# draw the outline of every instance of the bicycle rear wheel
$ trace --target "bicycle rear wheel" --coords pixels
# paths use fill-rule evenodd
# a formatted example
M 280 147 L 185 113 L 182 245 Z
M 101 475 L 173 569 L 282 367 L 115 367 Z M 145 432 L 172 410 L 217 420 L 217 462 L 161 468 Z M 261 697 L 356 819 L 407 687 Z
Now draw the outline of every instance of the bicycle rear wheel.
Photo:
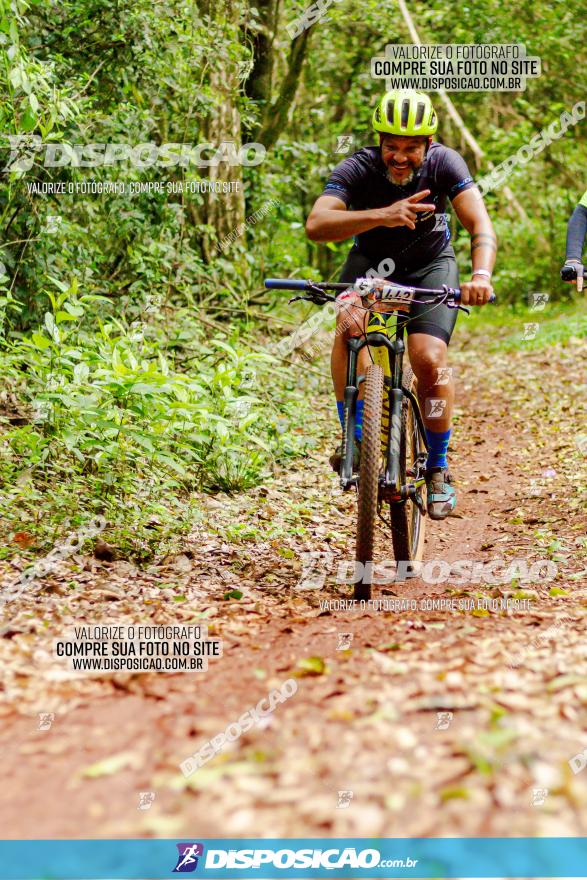
M 415 499 L 411 497 L 402 503 L 390 503 L 390 519 L 395 560 L 398 564 L 402 561 L 413 563 L 421 562 L 424 548 L 425 532 L 425 520 Z M 413 405 L 409 399 L 404 396 L 402 407 L 400 451 L 400 469 L 401 483 L 405 484 L 416 477 L 418 455 L 425 452 L 426 448 L 423 437 L 420 433 Z M 403 386 L 417 396 L 417 380 L 411 368 L 404 369 Z M 425 485 L 418 490 L 422 506 L 426 509 Z
M 355 582 L 354 597 L 359 600 L 369 600 L 371 595 L 371 577 L 378 512 L 379 479 L 383 460 L 381 446 L 381 423 L 384 389 L 384 371 L 378 364 L 373 364 L 368 367 L 366 372 L 361 450 L 358 487 L 358 503 L 356 549 L 356 561 L 363 566 L 361 578 Z

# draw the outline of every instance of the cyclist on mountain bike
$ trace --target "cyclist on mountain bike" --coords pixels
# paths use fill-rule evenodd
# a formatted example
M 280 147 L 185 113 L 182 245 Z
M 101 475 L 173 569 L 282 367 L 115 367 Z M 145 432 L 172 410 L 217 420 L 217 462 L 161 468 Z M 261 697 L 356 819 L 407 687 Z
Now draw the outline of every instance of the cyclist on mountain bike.
M 572 283 L 577 277 L 577 268 L 582 265 L 582 253 L 587 232 L 587 193 L 586 191 L 581 200 L 574 210 L 568 223 L 566 245 L 566 257 L 565 262 L 560 272 L 562 280 Z
M 354 240 L 339 281 L 353 283 L 356 278 L 374 273 L 402 284 L 431 288 L 459 286 L 458 272 L 445 211 L 448 196 L 460 221 L 471 235 L 472 279 L 461 285 L 463 305 L 484 305 L 492 294 L 491 275 L 498 244 L 487 211 L 463 158 L 455 151 L 432 140 L 437 128 L 437 116 L 427 95 L 414 91 L 391 91 L 379 101 L 373 115 L 373 129 L 379 133 L 379 145 L 360 149 L 337 165 L 307 218 L 306 231 L 309 238 L 317 242 Z M 447 463 L 454 390 L 452 378 L 447 370 L 447 350 L 458 312 L 444 305 L 411 304 L 407 328 L 409 360 L 418 381 L 418 394 L 424 418 L 429 448 L 426 472 L 428 511 L 432 519 L 445 519 L 456 507 L 456 495 Z M 339 417 L 342 425 L 348 337 L 364 333 L 366 313 L 360 309 L 359 294 L 343 293 L 331 359 L 331 367 Z M 356 461 L 358 465 L 362 426 L 363 400 L 357 400 Z M 359 355 L 359 371 L 364 374 L 370 359 L 367 347 Z M 331 458 L 331 465 L 338 471 L 341 447 Z

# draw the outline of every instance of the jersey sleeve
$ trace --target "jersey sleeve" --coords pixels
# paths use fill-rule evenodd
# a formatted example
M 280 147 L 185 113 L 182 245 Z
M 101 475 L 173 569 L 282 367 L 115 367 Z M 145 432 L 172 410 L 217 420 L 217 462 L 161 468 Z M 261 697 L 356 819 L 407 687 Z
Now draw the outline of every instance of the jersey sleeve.
M 331 173 L 327 182 L 321 195 L 333 196 L 343 201 L 347 209 L 353 200 L 353 196 L 360 188 L 365 172 L 364 166 L 352 155 L 338 164 Z
M 467 165 L 461 155 L 451 148 L 447 148 L 439 166 L 437 182 L 442 191 L 446 193 L 451 201 L 459 194 L 475 186 L 475 183 Z
M 581 262 L 583 249 L 587 233 L 587 192 L 574 210 L 569 221 L 567 229 L 566 248 L 566 260 L 576 260 Z

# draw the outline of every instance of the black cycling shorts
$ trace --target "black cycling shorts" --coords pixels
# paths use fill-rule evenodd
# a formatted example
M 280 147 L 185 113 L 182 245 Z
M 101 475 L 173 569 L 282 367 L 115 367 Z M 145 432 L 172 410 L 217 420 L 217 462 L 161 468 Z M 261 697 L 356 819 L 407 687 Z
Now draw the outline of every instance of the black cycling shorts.
M 419 333 L 427 334 L 443 340 L 448 345 L 456 322 L 458 311 L 443 304 L 424 304 L 412 302 L 410 306 L 410 316 L 406 326 L 408 334 Z M 422 268 L 402 277 L 397 274 L 386 276 L 390 280 L 404 285 L 439 289 L 445 284 L 451 287 L 459 287 L 459 279 L 457 263 L 451 248 L 449 253 L 444 252 Z M 376 269 L 378 264 L 355 249 L 351 249 L 341 273 L 340 282 L 352 284 L 358 277 L 365 277 L 369 269 Z M 423 294 L 420 299 L 426 298 Z

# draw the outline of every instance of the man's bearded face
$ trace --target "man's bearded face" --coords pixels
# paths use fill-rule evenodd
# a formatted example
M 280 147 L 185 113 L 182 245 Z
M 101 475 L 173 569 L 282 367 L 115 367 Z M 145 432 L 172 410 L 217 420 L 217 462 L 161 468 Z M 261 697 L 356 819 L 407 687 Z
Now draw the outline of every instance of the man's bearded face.
M 405 186 L 411 182 L 424 161 L 428 137 L 413 137 L 391 135 L 387 134 L 380 137 L 382 159 L 386 167 L 388 179 L 396 185 Z

